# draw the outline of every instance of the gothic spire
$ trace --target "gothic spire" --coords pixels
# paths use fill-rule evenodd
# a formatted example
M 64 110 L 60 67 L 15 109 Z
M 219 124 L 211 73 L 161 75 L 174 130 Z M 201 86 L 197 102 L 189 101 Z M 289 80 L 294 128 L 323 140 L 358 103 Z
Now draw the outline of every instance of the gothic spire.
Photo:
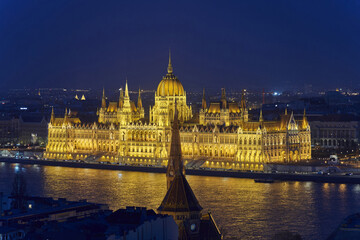
M 141 91 L 139 87 L 139 91 L 138 98 L 137 107 L 138 109 L 142 109 L 143 108 L 142 104 L 141 95 Z
M 204 111 L 207 107 L 205 96 L 205 89 L 204 87 L 203 92 L 202 104 L 202 108 Z
M 227 109 L 227 104 L 226 95 L 225 88 L 222 88 L 221 91 L 221 105 L 222 105 L 221 107 L 225 109 L 226 107 Z
M 261 122 L 263 122 L 263 118 L 262 107 L 260 110 L 259 122 L 263 123 Z
M 246 108 L 245 93 L 244 89 L 242 92 L 241 99 L 241 109 L 243 112 Z
M 178 116 L 178 112 L 176 108 L 175 109 L 175 113 L 174 120 L 172 126 L 171 144 L 170 149 L 170 154 L 168 162 L 166 177 L 167 175 L 167 186 L 169 190 L 169 188 L 175 176 L 176 175 L 181 174 L 185 175 L 185 169 L 183 165 L 181 149 L 180 134 L 179 129 Z
M 102 108 L 106 108 L 106 101 L 105 94 L 105 90 L 103 87 L 102 101 L 102 106 L 101 104 Z
M 123 89 L 121 88 L 120 88 L 119 103 L 119 107 L 122 108 L 124 99 Z
M 54 110 L 53 106 L 52 109 L 50 122 L 53 123 L 55 119 Z
M 306 114 L 306 110 L 304 107 L 303 118 L 302 125 L 303 129 L 307 129 L 306 128 L 308 124 Z
M 67 118 L 68 114 L 67 108 L 65 108 L 64 121 L 65 122 L 67 122 Z

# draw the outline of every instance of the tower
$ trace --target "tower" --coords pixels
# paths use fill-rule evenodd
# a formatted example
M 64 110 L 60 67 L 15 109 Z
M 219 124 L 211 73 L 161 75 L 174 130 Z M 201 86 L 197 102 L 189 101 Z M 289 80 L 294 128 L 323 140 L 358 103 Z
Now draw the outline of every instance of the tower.
M 179 227 L 179 239 L 200 239 L 201 211 L 202 209 L 191 188 L 185 177 L 185 171 L 182 160 L 181 150 L 180 135 L 177 115 L 177 111 L 175 111 L 175 117 L 172 126 L 172 131 L 170 155 L 166 174 L 167 180 L 167 193 L 157 211 L 161 214 L 167 214 L 172 216 Z
M 168 162 L 167 170 L 166 174 L 167 180 L 167 189 L 169 189 L 173 180 L 174 180 L 176 173 L 179 172 L 185 175 L 185 169 L 183 165 L 181 150 L 180 134 L 179 130 L 179 126 L 177 118 L 178 112 L 179 111 L 175 110 L 175 116 L 172 127 L 172 134 L 171 139 L 170 154 Z

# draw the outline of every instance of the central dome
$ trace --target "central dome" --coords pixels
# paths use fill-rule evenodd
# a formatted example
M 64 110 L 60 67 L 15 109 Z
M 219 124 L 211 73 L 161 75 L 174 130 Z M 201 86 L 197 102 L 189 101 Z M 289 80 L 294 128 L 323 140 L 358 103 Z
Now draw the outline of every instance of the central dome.
M 157 90 L 156 95 L 159 96 L 184 96 L 185 92 L 183 87 L 181 83 L 173 73 L 173 69 L 171 63 L 171 58 L 169 53 L 169 58 L 168 73 L 162 80 L 159 84 Z
M 176 77 L 175 75 L 168 73 L 159 84 L 157 90 L 157 96 L 183 96 L 184 94 L 184 89 L 181 83 Z

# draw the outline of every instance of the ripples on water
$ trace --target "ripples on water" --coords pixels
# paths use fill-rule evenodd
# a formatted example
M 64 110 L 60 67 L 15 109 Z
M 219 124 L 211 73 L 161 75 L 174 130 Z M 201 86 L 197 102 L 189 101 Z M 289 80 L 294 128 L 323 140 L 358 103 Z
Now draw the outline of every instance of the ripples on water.
M 225 234 L 226 239 L 269 239 L 276 232 L 286 230 L 294 231 L 300 233 L 304 239 L 325 239 L 347 215 L 360 211 L 360 185 L 353 185 L 304 182 L 282 182 L 270 184 L 262 183 L 255 183 L 250 179 L 222 178 L 218 177 L 186 176 L 204 211 L 211 211 L 216 221 Z M 9 194 L 16 169 L 22 170 L 27 180 L 27 190 L 31 195 L 55 197 L 65 197 L 71 200 L 87 199 L 89 201 L 108 204 L 113 210 L 127 206 L 144 206 L 155 209 L 159 206 L 166 192 L 166 174 L 84 169 L 30 165 L 24 165 L 0 163 L 0 191 Z

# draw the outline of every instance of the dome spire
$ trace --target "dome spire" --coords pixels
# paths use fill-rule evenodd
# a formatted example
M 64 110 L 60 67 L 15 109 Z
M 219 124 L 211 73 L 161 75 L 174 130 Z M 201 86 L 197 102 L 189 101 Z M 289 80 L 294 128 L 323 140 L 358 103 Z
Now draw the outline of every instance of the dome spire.
M 173 73 L 173 70 L 171 60 L 171 51 L 169 48 L 169 57 L 168 72 L 169 74 Z

